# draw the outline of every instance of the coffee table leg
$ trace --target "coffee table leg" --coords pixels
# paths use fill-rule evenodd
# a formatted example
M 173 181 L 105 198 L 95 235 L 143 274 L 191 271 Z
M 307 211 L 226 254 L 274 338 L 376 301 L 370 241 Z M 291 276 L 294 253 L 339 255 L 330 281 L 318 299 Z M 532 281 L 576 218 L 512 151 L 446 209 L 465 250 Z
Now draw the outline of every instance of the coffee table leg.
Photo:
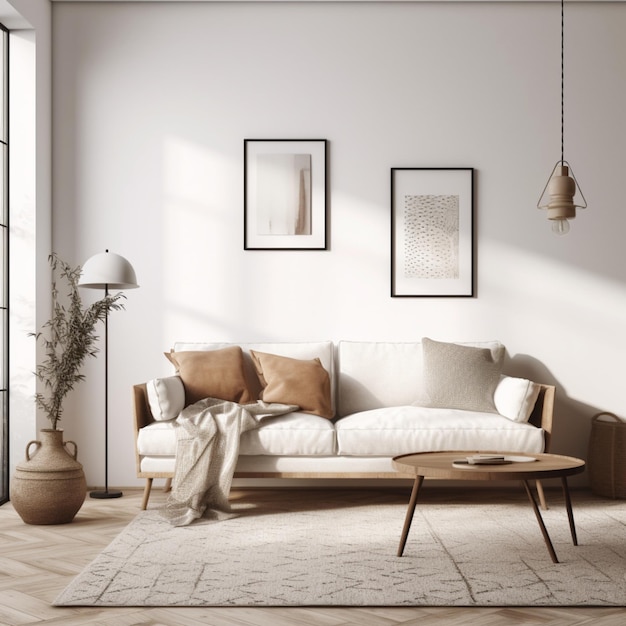
M 562 477 L 562 484 L 563 490 L 569 522 L 573 545 L 577 546 L 578 544 L 577 536 L 575 526 L 572 507 L 569 490 L 566 477 Z
M 548 510 L 547 501 L 546 503 L 545 493 L 543 489 L 543 486 L 540 480 L 536 480 L 536 488 L 539 498 L 539 503 L 542 510 Z
M 398 558 L 402 556 L 407 539 L 414 513 L 416 506 L 418 494 L 424 478 L 423 476 L 416 476 L 413 486 L 409 504 L 405 519 L 403 530 L 397 554 Z
M 535 498 L 529 486 L 528 481 L 524 480 L 523 483 L 538 522 L 553 563 L 557 563 L 559 562 L 555 552 L 550 538 L 542 518 Z

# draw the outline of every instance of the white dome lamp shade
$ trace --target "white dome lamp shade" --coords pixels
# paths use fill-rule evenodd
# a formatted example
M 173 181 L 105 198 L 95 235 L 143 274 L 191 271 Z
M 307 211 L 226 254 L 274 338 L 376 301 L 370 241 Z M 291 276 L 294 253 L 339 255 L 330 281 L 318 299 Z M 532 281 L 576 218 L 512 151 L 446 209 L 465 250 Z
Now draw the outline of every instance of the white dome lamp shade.
M 82 287 L 98 289 L 108 289 L 125 290 L 139 287 L 134 270 L 129 261 L 120 255 L 108 251 L 97 254 L 88 259 L 82 268 L 82 273 L 78 284 Z
M 139 287 L 133 267 L 128 260 L 121 256 L 106 250 L 106 252 L 97 254 L 88 259 L 82 268 L 82 272 L 78 285 L 85 288 L 100 289 L 105 290 L 105 298 L 109 293 L 109 288 L 116 290 L 125 290 Z M 105 318 L 105 404 L 104 408 L 105 416 L 105 466 L 104 491 L 90 491 L 90 497 L 100 499 L 117 498 L 123 495 L 121 491 L 109 490 L 108 485 L 108 309 Z

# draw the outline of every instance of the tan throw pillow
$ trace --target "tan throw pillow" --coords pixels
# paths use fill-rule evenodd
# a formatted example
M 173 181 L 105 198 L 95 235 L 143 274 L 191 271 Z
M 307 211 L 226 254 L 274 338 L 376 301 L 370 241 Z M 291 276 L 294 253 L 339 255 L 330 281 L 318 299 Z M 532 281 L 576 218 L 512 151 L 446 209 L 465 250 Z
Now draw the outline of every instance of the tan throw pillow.
M 261 399 L 266 402 L 274 402 L 298 405 L 303 412 L 310 413 L 329 419 L 333 417 L 331 405 L 330 377 L 318 358 L 310 360 L 302 360 L 249 350 L 263 388 Z
M 499 382 L 504 355 L 504 347 L 500 346 L 494 350 L 450 343 L 438 342 L 426 338 L 422 339 L 424 363 L 424 382 L 429 401 L 427 406 L 485 412 L 497 412 L 494 402 L 494 392 Z
M 240 403 L 248 403 L 255 400 L 250 391 L 245 376 L 243 354 L 242 350 L 238 345 L 221 349 L 205 351 L 186 351 L 165 353 L 166 357 L 173 363 L 183 383 L 185 390 L 185 403 L 189 405 L 208 397 Z

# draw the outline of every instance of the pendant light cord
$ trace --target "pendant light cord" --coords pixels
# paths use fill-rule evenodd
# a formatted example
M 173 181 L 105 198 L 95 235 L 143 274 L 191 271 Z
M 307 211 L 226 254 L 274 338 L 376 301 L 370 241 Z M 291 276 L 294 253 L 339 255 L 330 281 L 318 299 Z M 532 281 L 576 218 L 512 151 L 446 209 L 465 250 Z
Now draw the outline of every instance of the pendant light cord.
M 567 175 L 571 177 L 575 184 L 575 193 L 579 194 L 583 204 L 577 204 L 573 207 L 583 209 L 587 208 L 587 204 L 586 200 L 570 166 L 564 159 L 564 0 L 561 0 L 561 160 L 557 162 L 549 179 L 545 186 L 537 204 L 537 208 L 541 209 L 550 208 L 550 204 L 542 204 L 550 182 L 556 174 L 556 171 L 559 164 L 568 168 L 569 171 Z M 567 221 L 567 218 L 551 217 L 548 219 L 563 220 Z
M 561 163 L 564 163 L 564 0 L 561 0 Z

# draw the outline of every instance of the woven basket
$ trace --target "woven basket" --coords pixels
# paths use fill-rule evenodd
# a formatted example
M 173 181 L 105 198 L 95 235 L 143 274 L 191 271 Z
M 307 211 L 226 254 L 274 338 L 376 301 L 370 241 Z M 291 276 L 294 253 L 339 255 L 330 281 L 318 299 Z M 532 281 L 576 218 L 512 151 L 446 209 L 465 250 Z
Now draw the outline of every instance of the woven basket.
M 591 489 L 595 494 L 616 499 L 626 498 L 626 422 L 621 421 L 614 413 L 602 412 L 592 417 L 592 427 L 590 436 L 587 462 Z M 599 418 L 603 416 L 609 416 L 614 422 Z

